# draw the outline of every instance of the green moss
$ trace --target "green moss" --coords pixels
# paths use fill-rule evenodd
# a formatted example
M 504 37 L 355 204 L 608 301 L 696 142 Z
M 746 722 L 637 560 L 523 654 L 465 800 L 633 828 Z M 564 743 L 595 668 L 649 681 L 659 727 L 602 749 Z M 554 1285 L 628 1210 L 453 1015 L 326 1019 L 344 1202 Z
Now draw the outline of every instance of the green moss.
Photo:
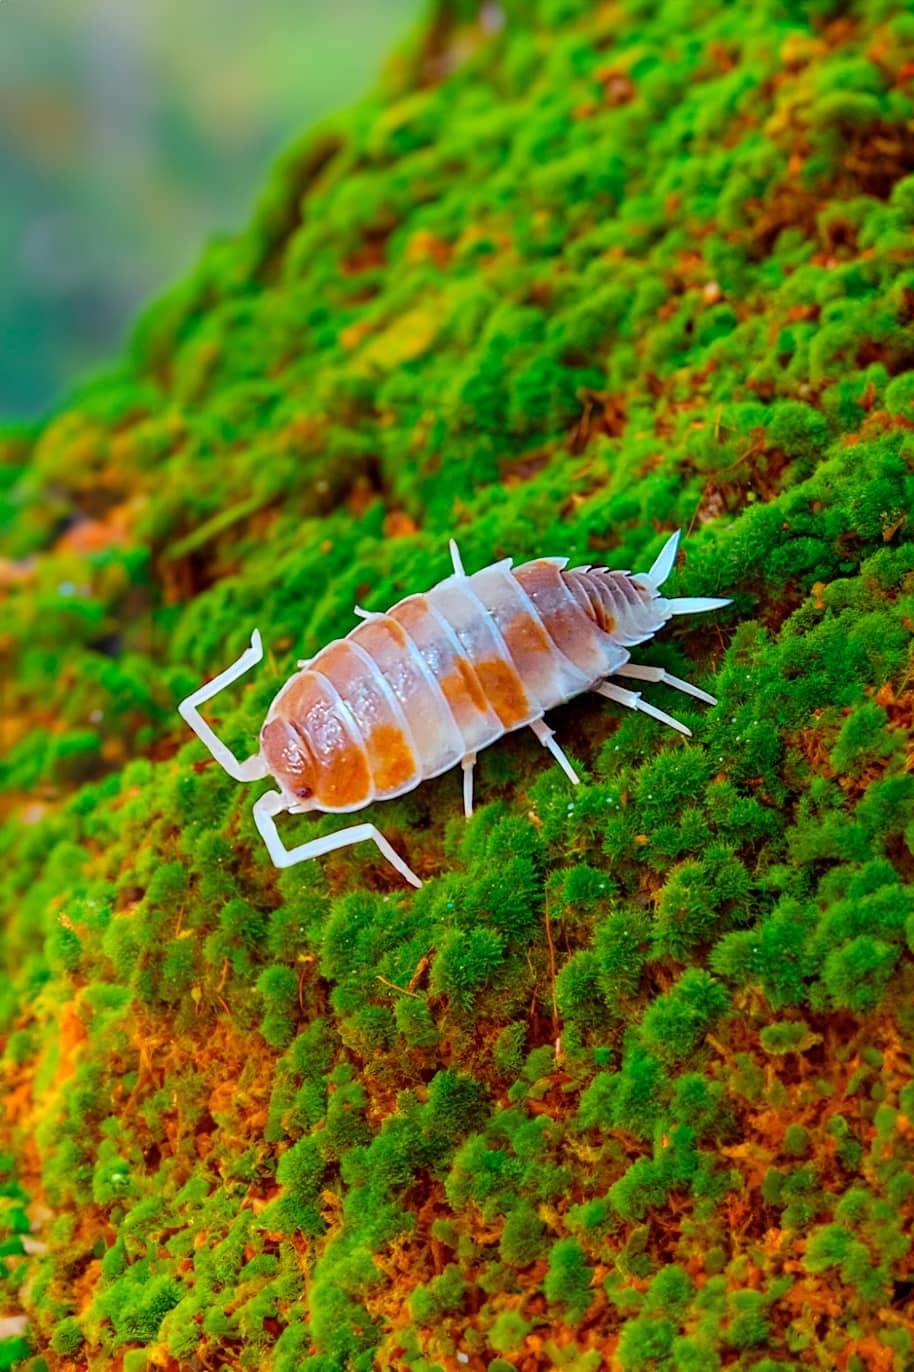
M 739 1350 L 764 1345 L 767 1341 L 770 1327 L 767 1316 L 767 1308 L 768 1302 L 764 1294 L 748 1290 L 733 1293 L 729 1300 L 729 1319 L 724 1336 L 727 1343 L 732 1347 Z
M 489 1337 L 492 1347 L 501 1352 L 509 1353 L 522 1346 L 526 1336 L 533 1326 L 531 1321 L 524 1320 L 517 1311 L 508 1309 L 499 1313 L 492 1325 Z
M 624 1372 L 633 1372 L 637 1369 L 652 1369 L 669 1363 L 674 1341 L 675 1325 L 669 1319 L 647 1319 L 637 1318 L 627 1322 L 619 1346 L 619 1360 Z
M 505 1221 L 499 1245 L 499 1252 L 504 1261 L 518 1267 L 524 1267 L 533 1262 L 543 1254 L 544 1248 L 545 1226 L 531 1206 L 523 1205 L 510 1212 Z
M 761 1045 L 767 1054 L 779 1057 L 792 1052 L 802 1052 L 820 1041 L 818 1036 L 811 1034 L 808 1024 L 803 1020 L 797 1021 L 776 1021 L 763 1027 L 759 1036 Z
M 309 1135 L 300 1139 L 282 1155 L 276 1170 L 276 1180 L 284 1188 L 280 1199 L 274 1203 L 275 1213 L 268 1213 L 265 1223 L 279 1221 L 284 1231 L 291 1236 L 298 1229 L 310 1234 L 319 1233 L 322 1228 L 316 1207 L 326 1169 L 322 1140 Z
M 909 374 L 896 377 L 886 388 L 885 397 L 885 407 L 891 415 L 909 420 L 914 420 L 914 378 Z
M 84 1335 L 77 1319 L 69 1317 L 58 1322 L 51 1336 L 50 1345 L 53 1352 L 65 1357 L 77 1355 L 84 1342 Z
M 397 1026 L 409 1046 L 419 1048 L 430 1049 L 435 1047 L 438 1041 L 439 1035 L 434 1019 L 426 1003 L 419 999 L 403 997 L 396 1003 L 395 1014 Z
M 292 969 L 282 966 L 275 966 L 264 969 L 257 981 L 257 989 L 263 999 L 264 1013 L 260 1028 L 264 1038 L 270 1044 L 277 1047 L 287 1044 L 294 1034 L 298 984 Z
M 837 1367 L 851 1346 L 908 1365 L 907 1330 L 887 1320 L 909 1280 L 911 960 L 914 944 L 910 657 L 914 609 L 910 72 L 914 25 L 876 0 L 808 5 L 596 6 L 577 0 L 506 1 L 500 30 L 463 0 L 434 5 L 374 96 L 289 148 L 244 233 L 209 248 L 190 277 L 147 311 L 115 369 L 78 389 L 50 420 L 0 437 L 0 548 L 7 748 L 0 833 L 0 1073 L 9 1107 L 0 1126 L 0 1300 L 28 1314 L 28 1334 L 3 1344 L 0 1365 L 42 1348 L 98 1366 L 186 1362 L 320 1372 L 404 1364 L 429 1372 L 457 1359 L 519 1365 L 533 1355 L 590 1372 L 603 1355 L 589 1344 L 606 1300 L 622 1368 Z M 294 662 L 353 628 L 353 604 L 379 610 L 449 574 L 447 538 L 457 535 L 467 568 L 546 555 L 644 570 L 675 526 L 687 530 L 668 593 L 735 597 L 714 617 L 678 616 L 632 655 L 716 694 L 718 706 L 648 682 L 643 695 L 691 729 L 688 740 L 649 717 L 585 695 L 549 715 L 582 780 L 576 789 L 523 730 L 481 753 L 469 825 L 452 774 L 366 813 L 424 877 L 421 891 L 403 891 L 369 843 L 279 873 L 270 866 L 249 812 L 253 796 L 206 759 L 175 713 L 175 702 L 243 650 L 256 623 L 268 650 L 259 668 L 208 707 L 221 735 L 243 757 Z M 331 817 L 282 821 L 288 843 L 340 827 Z
M 419 1324 L 431 1324 L 438 1316 L 455 1311 L 460 1307 L 466 1287 L 459 1268 L 452 1263 L 437 1277 L 426 1286 L 415 1289 L 410 1301 L 410 1312 L 414 1320 Z
M 506 1026 L 500 1031 L 493 1047 L 493 1057 L 494 1065 L 501 1074 L 513 1076 L 519 1074 L 523 1064 L 523 1047 L 526 1040 L 527 1028 L 524 1023 L 515 1023 Z
M 550 1251 L 548 1268 L 544 1282 L 544 1290 L 547 1298 L 551 1304 L 566 1307 L 571 1318 L 583 1316 L 591 1303 L 592 1295 L 589 1289 L 593 1270 L 587 1265 L 583 1251 L 575 1239 L 563 1239 L 554 1243 Z
M 838 771 L 855 777 L 860 776 L 874 763 L 878 765 L 893 752 L 895 742 L 888 730 L 885 712 L 874 703 L 868 702 L 848 716 L 842 727 L 830 757 L 831 765 Z
M 784 1152 L 794 1156 L 802 1156 L 808 1152 L 810 1145 L 809 1131 L 800 1124 L 790 1124 L 785 1131 L 782 1148 Z
M 102 1313 L 110 1319 L 119 1343 L 139 1342 L 150 1343 L 157 1337 L 163 1319 L 180 1301 L 184 1292 L 180 1283 L 165 1272 L 144 1282 L 139 1271 L 135 1277 L 132 1271 L 114 1283 L 99 1297 L 99 1306 Z
M 477 993 L 491 981 L 503 964 L 504 940 L 496 929 L 481 927 L 465 931 L 456 929 L 448 931 L 437 953 L 432 974 L 432 988 L 452 999 L 457 1006 L 468 1011 L 472 1007 Z
M 846 1007 L 859 1012 L 873 1009 L 881 999 L 887 982 L 899 958 L 899 949 L 879 939 L 862 935 L 828 954 L 823 970 L 823 982 L 834 1004 L 838 1007 Z
M 666 1061 L 680 1061 L 699 1045 L 708 1029 L 729 1008 L 729 999 L 725 990 L 714 978 L 700 969 L 692 968 L 685 972 L 668 993 L 655 1000 L 642 1020 L 641 1033 L 646 1045 Z
M 597 983 L 609 1007 L 620 1007 L 620 997 L 631 996 L 637 991 L 645 958 L 645 946 L 648 935 L 647 921 L 636 913 L 628 914 L 620 911 L 609 914 L 600 924 L 596 933 L 594 965 Z

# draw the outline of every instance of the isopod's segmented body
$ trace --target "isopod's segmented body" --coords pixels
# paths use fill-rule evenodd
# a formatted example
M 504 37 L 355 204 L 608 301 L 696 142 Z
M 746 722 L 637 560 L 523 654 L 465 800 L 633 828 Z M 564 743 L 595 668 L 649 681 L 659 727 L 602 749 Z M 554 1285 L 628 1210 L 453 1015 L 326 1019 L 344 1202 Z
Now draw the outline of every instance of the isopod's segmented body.
M 284 686 L 271 706 L 260 740 L 269 769 L 293 801 L 304 788 L 322 810 L 349 811 L 400 795 L 498 740 L 504 733 L 541 719 L 544 713 L 612 674 L 630 656 L 623 645 L 654 633 L 665 617 L 647 589 L 624 575 L 584 571 L 564 572 L 559 561 L 537 560 L 513 570 L 508 560 L 461 579 L 451 577 L 424 594 L 408 596 L 385 614 L 373 616 L 324 649 Z
M 195 707 L 260 658 L 260 637 L 237 664 L 182 703 L 181 712 L 226 769 L 243 781 L 271 774 L 281 788 L 256 802 L 255 819 L 277 865 L 285 865 L 362 838 L 373 838 L 408 880 L 420 882 L 371 825 L 360 825 L 287 852 L 280 843 L 273 817 L 282 810 L 348 812 L 400 795 L 461 763 L 464 769 L 466 811 L 472 810 L 472 769 L 477 753 L 507 732 L 529 725 L 576 782 L 576 775 L 542 719 L 546 711 L 589 689 L 648 712 L 687 733 L 686 727 L 642 701 L 639 694 L 606 683 L 612 675 L 667 682 L 711 702 L 714 697 L 655 668 L 633 666 L 628 648 L 651 637 L 674 614 L 723 606 L 727 600 L 665 600 L 658 589 L 674 562 L 678 535 L 673 537 L 648 573 L 638 575 L 592 567 L 567 568 L 567 558 L 542 558 L 515 568 L 509 558 L 466 576 L 453 543 L 454 574 L 424 593 L 406 597 L 385 614 L 367 614 L 347 636 L 325 647 L 288 680 L 274 699 L 261 732 L 259 754 L 239 764 L 199 716 Z

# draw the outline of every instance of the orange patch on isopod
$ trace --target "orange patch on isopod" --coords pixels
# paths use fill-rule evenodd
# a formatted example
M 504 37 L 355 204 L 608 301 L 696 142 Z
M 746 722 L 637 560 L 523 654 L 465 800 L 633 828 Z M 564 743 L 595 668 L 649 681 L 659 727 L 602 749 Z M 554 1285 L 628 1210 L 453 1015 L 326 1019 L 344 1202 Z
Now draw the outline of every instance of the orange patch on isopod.
M 500 658 L 475 662 L 475 670 L 487 699 L 504 727 L 509 729 L 528 718 L 531 712 L 529 703 L 519 676 L 512 666 Z
M 379 724 L 371 732 L 366 742 L 375 785 L 379 792 L 398 789 L 414 778 L 417 770 L 417 761 L 402 730 L 392 724 Z

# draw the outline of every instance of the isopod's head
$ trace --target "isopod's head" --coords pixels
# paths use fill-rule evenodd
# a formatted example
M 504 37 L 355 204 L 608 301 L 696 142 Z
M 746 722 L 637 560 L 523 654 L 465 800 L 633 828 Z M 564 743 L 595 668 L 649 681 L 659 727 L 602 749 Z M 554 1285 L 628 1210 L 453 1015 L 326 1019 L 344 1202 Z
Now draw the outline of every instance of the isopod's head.
M 313 808 L 316 785 L 317 766 L 307 739 L 301 730 L 286 719 L 277 716 L 265 724 L 260 735 L 261 753 L 269 770 L 287 795 L 294 798 L 296 811 Z

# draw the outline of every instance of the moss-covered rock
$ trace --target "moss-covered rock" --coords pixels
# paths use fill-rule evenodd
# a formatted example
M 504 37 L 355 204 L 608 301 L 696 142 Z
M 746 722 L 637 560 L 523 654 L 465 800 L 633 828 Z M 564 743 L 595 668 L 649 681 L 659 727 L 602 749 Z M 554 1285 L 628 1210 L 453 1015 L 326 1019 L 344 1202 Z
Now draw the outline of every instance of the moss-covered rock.
M 373 98 L 289 149 L 242 236 L 209 247 L 195 273 L 145 314 L 123 358 L 46 422 L 0 436 L 5 753 L 3 760 L 0 1207 L 0 1364 L 52 1368 L 199 1366 L 326 1372 L 372 1368 L 910 1368 L 914 1167 L 914 778 L 911 773 L 914 533 L 914 22 L 901 5 L 760 0 L 760 4 L 441 0 Z M 447 536 L 457 533 L 468 566 L 543 553 L 644 568 L 675 526 L 688 529 L 674 589 L 736 598 L 714 621 L 678 620 L 643 657 L 714 689 L 716 709 L 676 699 L 693 739 L 581 697 L 552 720 L 584 779 L 575 792 L 530 739 L 511 736 L 481 757 L 477 815 L 465 826 L 453 774 L 370 813 L 426 881 L 414 894 L 363 847 L 277 874 L 257 838 L 247 792 L 214 766 L 175 715 L 175 701 L 238 654 L 257 624 L 270 651 L 256 673 L 213 706 L 223 736 L 242 756 L 294 661 L 352 627 L 355 602 L 376 610 L 447 573 Z

